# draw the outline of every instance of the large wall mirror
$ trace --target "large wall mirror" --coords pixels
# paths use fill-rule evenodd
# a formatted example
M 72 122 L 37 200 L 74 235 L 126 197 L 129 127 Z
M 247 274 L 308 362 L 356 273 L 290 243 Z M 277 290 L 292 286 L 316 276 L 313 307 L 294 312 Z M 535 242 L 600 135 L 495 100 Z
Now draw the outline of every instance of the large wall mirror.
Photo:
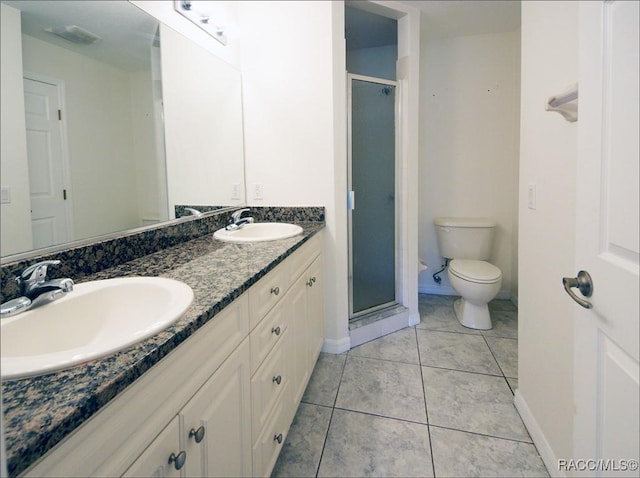
M 174 220 L 183 207 L 233 207 L 245 204 L 242 119 L 241 77 L 239 71 L 127 1 L 2 1 L 1 185 L 1 257 L 11 256 Z

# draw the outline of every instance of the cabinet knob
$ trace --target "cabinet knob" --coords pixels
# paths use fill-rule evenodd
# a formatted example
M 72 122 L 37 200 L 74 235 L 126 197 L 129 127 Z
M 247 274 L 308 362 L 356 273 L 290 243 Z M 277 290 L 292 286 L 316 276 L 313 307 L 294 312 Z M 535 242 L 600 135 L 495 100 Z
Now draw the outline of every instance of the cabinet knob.
M 280 434 L 276 435 L 274 435 L 274 441 L 275 441 L 279 444 L 281 444 L 283 440 L 283 436 L 281 432 Z
M 178 453 L 178 455 L 174 454 L 176 453 L 172 453 L 169 457 L 168 462 L 169 464 L 173 464 L 176 470 L 180 470 L 184 465 L 186 461 L 186 451 L 183 450 Z
M 272 382 L 278 383 L 276 384 L 280 386 L 282 379 L 281 375 L 280 375 L 273 377 Z
M 280 326 L 279 326 L 272 328 L 271 332 L 277 336 L 279 336 L 281 332 L 281 330 Z
M 203 439 L 205 435 L 205 430 L 204 426 L 201 426 L 196 430 L 192 428 L 189 433 L 189 438 L 193 437 L 196 443 L 200 443 Z
M 271 293 L 277 296 L 278 294 L 279 296 L 280 291 L 279 287 L 276 286 L 276 287 L 271 288 Z
M 317 280 L 315 276 L 312 276 L 307 283 L 308 286 L 310 287 L 314 286 L 313 285 Z

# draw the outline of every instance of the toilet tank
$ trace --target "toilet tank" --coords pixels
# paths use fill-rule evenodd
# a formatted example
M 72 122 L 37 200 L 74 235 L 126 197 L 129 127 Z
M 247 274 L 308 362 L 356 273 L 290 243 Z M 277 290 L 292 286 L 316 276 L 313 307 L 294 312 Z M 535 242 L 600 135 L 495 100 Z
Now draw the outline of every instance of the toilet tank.
M 491 255 L 493 235 L 496 224 L 494 220 L 487 218 L 449 217 L 436 217 L 434 221 L 440 253 L 442 257 L 449 259 L 489 260 Z

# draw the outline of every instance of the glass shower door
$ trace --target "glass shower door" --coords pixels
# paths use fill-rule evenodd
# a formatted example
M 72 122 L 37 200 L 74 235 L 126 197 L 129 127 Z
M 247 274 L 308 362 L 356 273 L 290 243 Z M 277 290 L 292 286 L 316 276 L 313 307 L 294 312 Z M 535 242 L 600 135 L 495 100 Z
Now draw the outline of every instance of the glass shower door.
M 350 318 L 356 318 L 396 304 L 396 205 L 395 201 L 396 173 L 396 83 L 391 81 L 349 74 L 350 97 L 349 120 L 349 180 L 353 199 L 350 212 Z

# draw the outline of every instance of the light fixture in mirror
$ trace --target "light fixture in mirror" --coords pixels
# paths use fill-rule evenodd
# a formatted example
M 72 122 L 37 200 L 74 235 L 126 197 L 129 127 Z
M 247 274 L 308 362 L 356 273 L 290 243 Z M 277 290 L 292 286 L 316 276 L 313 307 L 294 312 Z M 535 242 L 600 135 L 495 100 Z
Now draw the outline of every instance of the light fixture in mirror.
M 218 41 L 224 45 L 227 45 L 227 39 L 223 26 L 217 24 L 216 21 L 209 12 L 205 11 L 202 5 L 206 2 L 199 2 L 191 0 L 174 0 L 174 9 L 197 26 L 209 34 Z
M 52 245 L 62 245 L 165 222 L 187 207 L 213 207 L 244 205 L 244 172 L 242 142 L 241 79 L 237 70 L 127 1 L 2 1 L 2 99 L 1 181 L 2 191 L 1 257 L 9 256 Z M 82 44 L 72 39 L 98 38 L 94 43 Z M 51 167 L 53 152 L 58 156 L 59 168 Z M 47 196 L 58 197 L 55 208 Z M 72 40 L 61 38 L 55 31 L 63 33 Z

